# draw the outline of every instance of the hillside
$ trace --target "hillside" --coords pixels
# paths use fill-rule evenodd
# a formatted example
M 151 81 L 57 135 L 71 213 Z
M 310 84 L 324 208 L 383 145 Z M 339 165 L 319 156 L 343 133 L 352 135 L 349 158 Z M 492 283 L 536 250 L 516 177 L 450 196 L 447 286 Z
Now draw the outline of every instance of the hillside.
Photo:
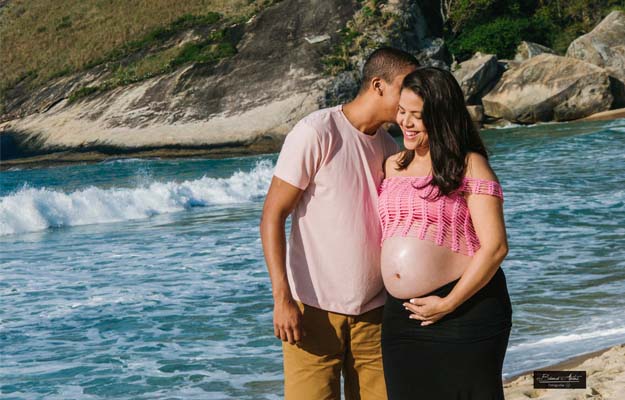
M 272 2 L 268 1 L 228 0 L 191 0 L 182 2 L 171 0 L 147 0 L 132 2 L 132 9 L 127 1 L 119 0 L 104 1 L 96 0 L 65 0 L 61 2 L 50 0 L 8 0 L 0 9 L 0 52 L 4 65 L 0 72 L 0 111 L 10 111 L 5 103 L 17 94 L 30 91 L 58 77 L 65 76 L 104 64 L 111 73 L 100 87 L 113 87 L 131 83 L 173 70 L 176 66 L 189 61 L 201 61 L 211 58 L 218 59 L 233 53 L 233 43 L 219 30 L 225 26 L 247 20 Z M 181 37 L 195 31 L 203 37 Z

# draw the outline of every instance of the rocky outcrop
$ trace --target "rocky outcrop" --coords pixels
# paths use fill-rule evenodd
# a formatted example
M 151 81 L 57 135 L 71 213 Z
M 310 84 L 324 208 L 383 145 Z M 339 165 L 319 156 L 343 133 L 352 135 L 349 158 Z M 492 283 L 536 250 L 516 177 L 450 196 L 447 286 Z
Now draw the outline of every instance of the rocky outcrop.
M 299 118 L 318 108 L 330 80 L 323 75 L 322 55 L 328 53 L 340 39 L 336 33 L 351 19 L 358 8 L 353 2 L 310 0 L 303 9 L 302 2 L 286 0 L 271 7 L 243 26 L 236 55 L 215 65 L 191 64 L 172 73 L 88 97 L 70 104 L 68 94 L 87 83 L 96 83 L 106 71 L 104 65 L 79 74 L 58 79 L 35 93 L 12 93 L 10 108 L 16 115 L 24 116 L 4 123 L 2 136 L 12 136 L 3 143 L 11 143 L 20 155 L 75 149 L 82 151 L 95 150 L 116 153 L 167 147 L 196 148 L 252 147 L 259 142 L 273 143 L 274 150 L 278 148 L 284 135 Z M 4 145 L 3 156 L 11 156 Z M 301 11 L 314 8 L 314 13 Z
M 41 154 L 56 151 L 98 151 L 118 154 L 167 148 L 180 149 L 213 149 L 217 152 L 227 149 L 240 149 L 241 153 L 278 150 L 286 133 L 303 116 L 327 104 L 328 93 L 334 91 L 348 99 L 344 94 L 356 89 L 355 82 L 326 75 L 323 57 L 333 52 L 343 39 L 341 32 L 363 6 L 363 2 L 335 0 L 283 0 L 265 9 L 249 21 L 227 29 L 235 38 L 237 53 L 216 63 L 189 64 L 169 73 L 125 86 L 86 96 L 74 102 L 69 102 L 68 95 L 78 88 L 98 83 L 107 72 L 104 64 L 79 74 L 59 78 L 34 93 L 13 91 L 7 109 L 10 119 L 0 125 L 3 158 Z M 437 28 L 429 28 L 425 20 L 435 9 L 428 11 L 407 0 L 388 1 L 388 11 L 399 16 L 396 27 L 378 30 L 375 43 L 412 44 L 408 50 L 418 53 L 420 46 L 440 55 L 442 45 L 431 38 Z M 412 26 L 401 36 L 402 21 Z
M 473 58 L 458 64 L 457 68 L 453 72 L 456 79 L 462 88 L 467 104 L 477 104 L 481 96 L 491 88 L 499 74 L 499 68 L 496 56 L 489 54 L 476 53 Z
M 78 82 L 92 76 L 97 80 L 98 72 L 89 71 L 81 75 L 62 78 L 26 98 L 37 111 L 2 125 L 3 133 L 12 135 L 18 156 L 74 149 L 81 151 L 95 150 L 116 153 L 167 147 L 181 148 L 232 147 L 248 147 L 259 141 L 275 141 L 278 147 L 281 140 L 275 138 L 285 134 L 297 119 L 318 108 L 318 102 L 324 91 L 324 80 L 319 78 L 323 69 L 319 55 L 330 50 L 333 44 L 331 40 L 311 44 L 304 38 L 337 32 L 356 11 L 351 4 L 340 1 L 310 0 L 315 13 L 300 12 L 301 2 L 287 0 L 267 9 L 241 28 L 243 32 L 235 55 L 216 64 L 190 64 L 171 73 L 81 99 L 70 104 L 68 96 Z
M 486 116 L 490 118 L 498 118 L 518 123 L 533 123 L 543 121 L 563 121 L 581 118 L 613 108 L 625 107 L 625 13 L 615 10 L 590 32 L 572 42 L 567 52 L 567 57 L 556 56 L 552 50 L 544 46 L 530 42 L 522 42 L 518 47 L 514 60 L 498 60 L 499 69 L 505 71 L 494 88 L 483 97 L 472 89 L 476 86 L 467 76 L 471 77 L 470 69 L 454 72 L 464 91 L 468 104 L 483 104 Z M 479 71 L 485 67 L 473 58 L 469 63 L 479 65 L 473 71 Z
M 590 32 L 578 38 L 571 43 L 565 56 L 583 60 L 606 69 L 612 78 L 612 89 L 615 95 L 615 103 L 614 107 L 625 107 L 625 13 L 621 11 L 613 11 L 607 16 Z
M 520 123 L 533 123 L 543 121 L 564 121 L 582 118 L 597 112 L 608 110 L 612 102 L 609 79 L 606 71 L 592 64 L 575 59 L 548 54 L 541 54 L 526 61 L 517 67 L 505 72 L 496 87 L 482 99 L 485 115 Z
M 583 60 L 606 69 L 625 80 L 625 13 L 621 11 L 613 11 L 590 32 L 578 38 L 571 43 L 567 51 L 566 56 Z
M 19 83 L 12 88 L 0 112 L 0 159 L 66 151 L 140 155 L 168 149 L 179 154 L 193 152 L 215 155 L 246 154 L 278 150 L 286 133 L 303 116 L 319 108 L 349 101 L 358 91 L 360 70 L 367 55 L 376 47 L 389 44 L 412 52 L 422 63 L 448 69 L 451 59 L 442 38 L 443 24 L 437 2 L 416 2 L 408 0 L 390 0 L 386 2 L 326 0 L 284 0 L 271 3 L 249 21 L 221 26 L 237 52 L 215 62 L 186 64 L 161 75 L 138 82 L 98 92 L 87 91 L 77 101 L 70 101 L 71 94 L 107 81 L 112 72 L 106 63 L 82 72 L 57 78 L 34 91 Z M 625 106 L 625 14 L 614 11 L 590 33 L 572 43 L 566 58 L 549 54 L 551 49 L 529 42 L 521 43 L 515 60 L 499 60 L 493 55 L 480 54 L 452 69 L 464 92 L 473 120 L 500 118 L 519 123 L 576 119 L 617 106 Z M 184 31 L 162 47 L 169 48 L 209 33 L 205 31 Z M 338 65 L 348 65 L 344 70 L 328 73 L 327 55 L 338 55 Z M 131 57 L 140 58 L 150 54 L 139 52 Z
M 545 46 L 532 42 L 522 41 L 517 48 L 516 54 L 514 60 L 518 62 L 522 62 L 528 59 L 544 53 L 555 54 L 553 50 Z
M 392 46 L 403 49 L 416 55 L 421 64 L 448 69 L 452 59 L 442 38 L 444 27 L 439 5 L 437 1 L 389 0 L 383 9 L 393 15 L 392 19 L 393 23 L 390 27 L 382 25 L 377 35 Z
M 357 95 L 360 85 L 360 72 L 367 56 L 375 49 L 381 46 L 390 46 L 402 49 L 414 55 L 422 66 L 435 66 L 440 68 L 449 69 L 451 58 L 443 39 L 443 22 L 441 18 L 440 9 L 433 4 L 436 2 L 416 2 L 409 0 L 390 0 L 380 6 L 380 16 L 372 17 L 366 13 L 359 12 L 346 26 L 347 37 L 344 44 L 337 46 L 339 56 L 330 54 L 330 60 L 338 58 L 338 64 L 343 65 L 334 72 L 327 90 L 322 107 L 328 107 L 347 102 Z
M 523 41 L 517 46 L 517 50 L 514 59 L 497 59 L 498 69 L 497 79 L 501 77 L 504 72 L 518 67 L 525 61 L 540 54 L 554 54 L 553 50 L 547 47 L 531 42 Z M 494 80 L 487 85 L 486 90 L 481 91 L 482 97 L 496 85 L 497 80 Z

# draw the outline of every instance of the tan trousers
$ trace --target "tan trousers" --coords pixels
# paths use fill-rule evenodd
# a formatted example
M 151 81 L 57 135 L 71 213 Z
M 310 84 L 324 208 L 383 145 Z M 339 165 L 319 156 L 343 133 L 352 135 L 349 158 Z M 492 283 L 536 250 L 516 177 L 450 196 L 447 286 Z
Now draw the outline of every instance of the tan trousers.
M 329 312 L 297 302 L 303 315 L 303 328 L 307 332 L 300 344 L 292 345 L 287 342 L 283 342 L 285 388 L 285 400 L 340 400 L 340 376 L 343 372 L 345 400 L 385 400 L 387 397 L 382 365 L 381 346 L 381 327 L 383 307 L 372 310 L 358 316 L 352 316 Z

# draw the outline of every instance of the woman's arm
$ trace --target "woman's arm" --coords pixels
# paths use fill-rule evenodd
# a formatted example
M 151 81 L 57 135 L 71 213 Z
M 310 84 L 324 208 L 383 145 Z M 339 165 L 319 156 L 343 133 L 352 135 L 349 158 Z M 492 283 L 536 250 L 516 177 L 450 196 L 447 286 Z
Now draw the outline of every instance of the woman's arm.
M 489 282 L 494 275 L 508 253 L 508 247 L 503 210 L 503 202 L 499 197 L 481 194 L 467 194 L 467 204 L 476 234 L 480 242 L 480 247 L 476 252 L 464 273 L 454 288 L 445 298 L 448 307 L 453 310 L 473 295 Z M 470 160 L 470 167 L 466 175 L 471 177 L 498 181 L 488 162 L 481 154 L 471 153 Z
M 508 246 L 503 211 L 503 202 L 499 197 L 482 194 L 467 194 L 467 204 L 480 245 L 460 279 L 449 294 L 442 299 L 435 296 L 411 299 L 411 304 L 406 306 L 416 314 L 410 317 L 422 320 L 422 325 L 429 325 L 454 310 L 488 283 L 493 276 L 508 253 Z M 498 181 L 486 158 L 476 153 L 472 153 L 469 157 L 469 168 L 467 172 L 468 177 Z

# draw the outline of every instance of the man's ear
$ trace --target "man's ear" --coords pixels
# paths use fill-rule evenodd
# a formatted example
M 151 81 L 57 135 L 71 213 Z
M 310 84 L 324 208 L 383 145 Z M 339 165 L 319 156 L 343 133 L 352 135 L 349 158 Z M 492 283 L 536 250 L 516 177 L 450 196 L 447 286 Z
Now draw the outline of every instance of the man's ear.
M 384 83 L 382 79 L 378 77 L 374 77 L 371 81 L 371 88 L 380 96 L 382 96 L 384 89 Z

